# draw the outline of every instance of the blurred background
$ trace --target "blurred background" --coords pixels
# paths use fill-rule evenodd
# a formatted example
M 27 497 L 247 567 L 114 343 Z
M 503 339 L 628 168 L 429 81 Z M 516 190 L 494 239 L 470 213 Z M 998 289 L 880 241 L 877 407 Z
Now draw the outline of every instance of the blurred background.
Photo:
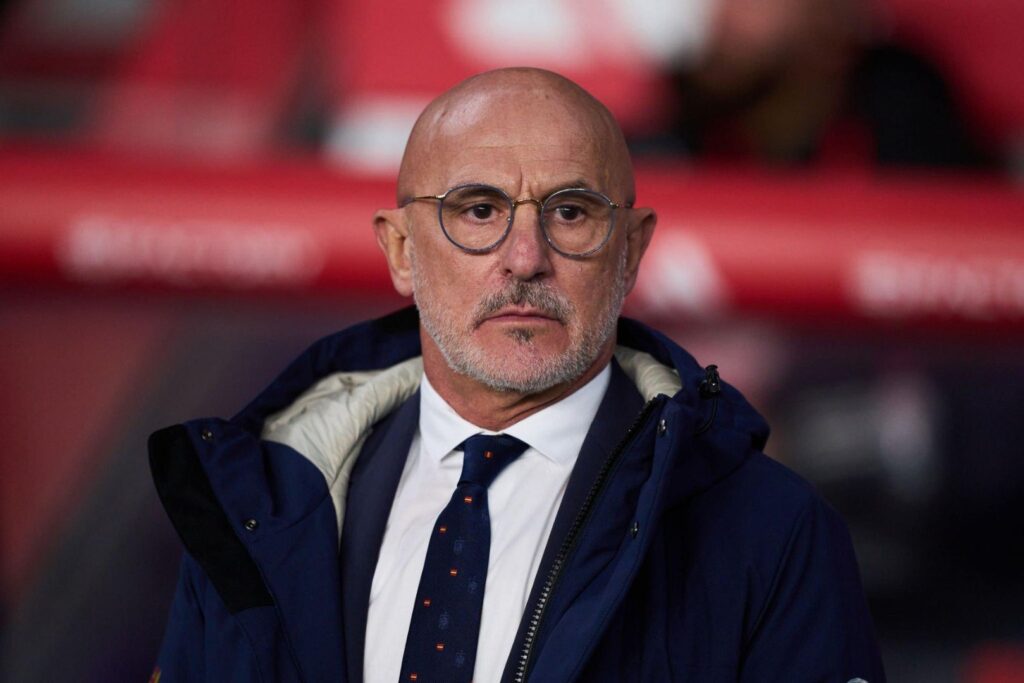
M 656 206 L 661 220 L 628 312 L 666 331 L 744 391 L 775 427 L 767 452 L 811 479 L 850 523 L 891 681 L 919 682 L 1024 682 L 1024 104 L 1024 3 L 1016 0 L 323 0 L 1 0 L 0 19 L 0 429 L 0 680 L 140 681 L 150 673 L 172 593 L 180 547 L 152 489 L 145 457 L 145 437 L 159 427 L 201 415 L 230 416 L 314 338 L 404 304 L 392 291 L 369 228 L 372 210 L 393 204 L 393 175 L 413 117 L 430 98 L 469 74 L 502 65 L 529 64 L 564 72 L 605 101 L 621 120 L 636 156 L 640 204 Z

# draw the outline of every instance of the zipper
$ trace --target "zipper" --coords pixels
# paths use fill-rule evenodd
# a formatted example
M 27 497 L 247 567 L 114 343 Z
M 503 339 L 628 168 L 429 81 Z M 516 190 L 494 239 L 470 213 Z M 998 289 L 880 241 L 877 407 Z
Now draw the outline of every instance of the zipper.
M 589 517 L 595 501 L 603 490 L 614 466 L 621 454 L 652 411 L 654 404 L 658 401 L 656 397 L 646 403 L 617 446 L 606 459 L 577 514 L 567 535 L 554 559 L 537 600 L 533 607 L 518 658 L 517 668 L 513 677 L 514 683 L 525 683 L 532 657 L 537 636 L 553 591 L 557 584 L 567 560 L 574 549 L 581 532 Z

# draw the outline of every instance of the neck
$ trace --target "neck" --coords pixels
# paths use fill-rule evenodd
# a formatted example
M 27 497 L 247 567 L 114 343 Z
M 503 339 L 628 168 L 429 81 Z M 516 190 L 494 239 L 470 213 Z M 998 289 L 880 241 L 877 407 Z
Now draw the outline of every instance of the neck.
M 484 429 L 499 432 L 550 405 L 555 404 L 573 393 L 593 379 L 610 361 L 614 351 L 614 338 L 609 342 L 588 369 L 577 378 L 536 393 L 524 393 L 496 390 L 451 369 L 437 347 L 428 338 L 423 341 L 423 358 L 424 372 L 437 393 L 464 419 Z

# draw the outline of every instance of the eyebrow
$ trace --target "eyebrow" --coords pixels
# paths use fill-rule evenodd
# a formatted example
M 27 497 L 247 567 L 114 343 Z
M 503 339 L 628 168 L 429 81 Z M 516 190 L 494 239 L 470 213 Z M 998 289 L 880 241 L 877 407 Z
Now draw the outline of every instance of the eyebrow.
M 554 185 L 554 187 L 543 194 L 543 197 L 547 197 L 556 192 L 566 189 L 583 189 L 600 192 L 598 188 L 583 178 L 577 178 L 567 183 L 561 183 Z

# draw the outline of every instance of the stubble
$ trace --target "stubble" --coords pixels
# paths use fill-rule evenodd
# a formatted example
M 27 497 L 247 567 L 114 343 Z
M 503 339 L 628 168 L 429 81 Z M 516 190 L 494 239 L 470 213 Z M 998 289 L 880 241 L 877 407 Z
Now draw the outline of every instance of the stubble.
M 414 299 L 419 310 L 421 322 L 452 370 L 468 377 L 496 391 L 534 394 L 577 379 L 591 367 L 614 332 L 625 295 L 624 274 L 628 255 L 624 249 L 606 293 L 607 299 L 596 320 L 589 327 L 580 321 L 577 309 L 569 300 L 544 281 L 509 281 L 505 287 L 482 298 L 474 309 L 469 327 L 461 330 L 455 318 L 448 316 L 414 257 L 411 264 L 414 286 Z M 539 346 L 534 331 L 523 327 L 512 327 L 505 333 L 513 343 L 512 351 L 483 348 L 472 339 L 473 331 L 485 320 L 506 306 L 527 305 L 560 322 L 569 331 L 569 345 L 557 353 L 543 353 Z

